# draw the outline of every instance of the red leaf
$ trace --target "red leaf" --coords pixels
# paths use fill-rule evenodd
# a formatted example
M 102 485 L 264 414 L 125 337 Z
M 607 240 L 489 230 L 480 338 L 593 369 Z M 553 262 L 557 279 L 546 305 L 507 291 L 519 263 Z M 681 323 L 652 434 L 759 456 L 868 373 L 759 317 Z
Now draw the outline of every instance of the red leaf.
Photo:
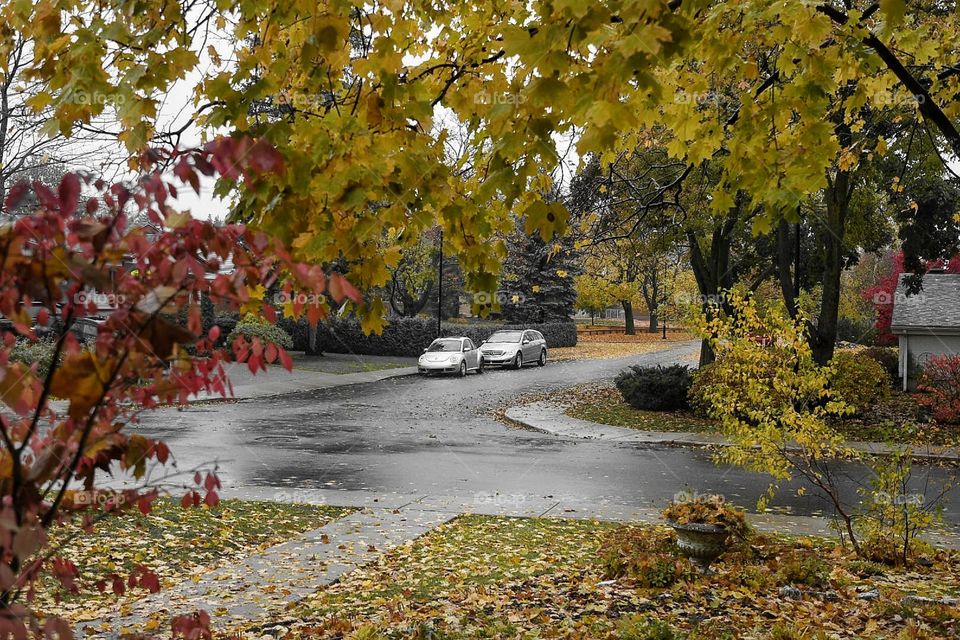
M 4 209 L 8 212 L 15 208 L 26 193 L 29 187 L 28 183 L 25 181 L 20 181 L 13 185 L 9 190 L 4 202 Z
M 211 342 L 214 343 L 217 341 L 220 335 L 220 327 L 216 325 L 211 327 L 208 333 L 208 336 Z
M 156 458 L 161 464 L 165 464 L 169 457 L 170 451 L 167 445 L 163 442 L 156 442 Z
M 194 477 L 194 483 L 198 485 L 200 485 L 203 479 L 199 471 L 196 471 Z
M 32 186 L 35 193 L 43 209 L 47 211 L 56 211 L 59 207 L 59 200 L 58 198 L 49 187 L 38 181 L 33 181 Z
M 59 206 L 61 214 L 65 216 L 71 215 L 76 211 L 78 199 L 80 195 L 80 181 L 75 173 L 70 172 L 64 175 L 59 186 Z
M 181 502 L 181 508 L 189 508 L 192 504 L 192 496 L 190 491 L 182 497 Z
M 204 501 L 209 507 L 215 507 L 219 502 L 219 497 L 216 491 L 208 491 L 205 496 Z
M 280 362 L 284 369 L 288 371 L 292 371 L 292 367 L 293 363 L 292 359 L 289 355 L 283 348 L 278 349 L 278 354 Z
M 143 588 L 145 588 L 152 593 L 156 593 L 160 591 L 160 583 L 156 574 L 142 566 L 140 567 L 141 572 L 141 576 L 139 580 L 139 585 Z
M 249 160 L 249 166 L 255 174 L 278 173 L 283 169 L 283 158 L 273 145 L 261 138 L 257 140 L 250 151 Z
M 87 200 L 85 208 L 87 213 L 91 214 L 97 211 L 99 207 L 98 199 L 92 197 Z

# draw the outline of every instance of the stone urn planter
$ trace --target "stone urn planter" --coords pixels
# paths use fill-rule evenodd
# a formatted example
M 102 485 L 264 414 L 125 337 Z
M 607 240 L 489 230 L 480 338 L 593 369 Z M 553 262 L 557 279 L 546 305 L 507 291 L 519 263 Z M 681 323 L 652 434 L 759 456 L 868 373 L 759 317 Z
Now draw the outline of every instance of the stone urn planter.
M 724 527 L 710 524 L 693 523 L 681 524 L 671 521 L 667 523 L 677 532 L 677 545 L 682 554 L 691 560 L 701 573 L 706 574 L 710 573 L 709 567 L 726 549 L 726 543 L 731 533 Z

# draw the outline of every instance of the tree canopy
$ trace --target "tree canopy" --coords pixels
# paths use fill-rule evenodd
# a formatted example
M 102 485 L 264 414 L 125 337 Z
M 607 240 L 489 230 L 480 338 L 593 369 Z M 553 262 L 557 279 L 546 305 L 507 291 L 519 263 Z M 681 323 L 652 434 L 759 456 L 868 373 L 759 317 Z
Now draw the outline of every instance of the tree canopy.
M 564 205 L 540 200 L 550 179 L 539 168 L 557 163 L 555 135 L 576 131 L 580 156 L 639 146 L 645 129 L 658 124 L 670 130 L 669 156 L 695 165 L 713 157 L 721 164 L 721 177 L 711 195 L 711 209 L 722 216 L 741 190 L 763 211 L 752 221 L 756 230 L 770 230 L 810 194 L 824 188 L 836 167 L 849 168 L 867 154 L 884 152 L 886 141 L 879 137 L 871 147 L 836 134 L 835 122 L 858 132 L 868 109 L 898 108 L 956 154 L 960 144 L 954 121 L 960 108 L 956 11 L 934 3 L 807 3 L 767 0 L 729 2 L 636 0 L 509 2 L 436 2 L 392 0 L 372 3 L 257 0 L 205 4 L 150 1 L 122 8 L 79 0 L 49 0 L 37 3 L 5 2 L 0 48 L 9 49 L 16 33 L 32 41 L 35 55 L 28 72 L 47 86 L 30 100 L 37 109 L 53 109 L 46 131 L 73 133 L 109 108 L 120 118 L 118 134 L 133 157 L 149 142 L 175 144 L 183 130 L 160 130 L 155 117 L 164 94 L 178 78 L 197 77 L 193 125 L 204 131 L 251 132 L 278 147 L 285 169 L 266 182 L 238 186 L 234 217 L 264 227 L 294 246 L 298 256 L 320 262 L 343 261 L 357 285 L 384 285 L 400 253 L 379 250 L 383 229 L 407 229 L 411 241 L 439 221 L 464 268 L 470 290 L 492 290 L 504 249 L 501 242 L 484 240 L 509 234 L 513 214 L 548 240 L 566 227 Z M 452 166 L 443 152 L 445 133 L 433 127 L 439 109 L 450 114 L 469 130 L 470 150 Z M 263 118 L 253 106 L 267 100 L 288 105 L 278 117 Z M 77 95 L 103 95 L 103 100 L 75 101 Z

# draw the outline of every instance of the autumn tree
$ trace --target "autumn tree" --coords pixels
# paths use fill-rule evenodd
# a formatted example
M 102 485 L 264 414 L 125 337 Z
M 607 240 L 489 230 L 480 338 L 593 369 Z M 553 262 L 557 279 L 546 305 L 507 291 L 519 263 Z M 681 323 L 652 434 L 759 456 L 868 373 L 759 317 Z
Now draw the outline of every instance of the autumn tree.
M 13 324 L 0 349 L 0 399 L 6 407 L 0 418 L 0 489 L 4 535 L 0 537 L 0 636 L 24 637 L 27 629 L 38 635 L 71 637 L 69 628 L 57 618 L 35 619 L 28 606 L 36 581 L 51 576 L 66 593 L 76 593 L 80 570 L 47 541 L 47 532 L 67 518 L 78 517 L 87 528 L 127 507 L 148 513 L 155 498 L 172 487 L 185 486 L 182 505 L 217 504 L 219 481 L 212 471 L 170 469 L 165 485 L 145 484 L 147 466 L 168 464 L 174 457 L 164 443 L 129 430 L 140 413 L 166 403 L 178 404 L 201 392 L 229 395 L 231 389 L 223 364 L 233 357 L 255 373 L 274 361 L 290 369 L 291 358 L 277 345 L 238 337 L 227 350 L 218 349 L 219 327 L 204 329 L 200 298 L 236 308 L 276 315 L 262 299 L 263 289 L 282 275 L 287 293 L 294 286 L 343 301 L 347 296 L 359 301 L 358 292 L 341 276 L 293 261 L 281 245 L 260 232 L 252 232 L 239 225 L 216 226 L 173 208 L 178 189 L 198 184 L 199 174 L 222 176 L 254 184 L 283 169 L 281 157 L 266 142 L 246 138 L 220 138 L 201 149 L 173 152 L 147 151 L 141 165 L 148 172 L 132 187 L 66 173 L 55 190 L 38 181 L 16 183 L 7 193 L 5 208 L 13 210 L 29 195 L 36 199 L 36 209 L 0 230 L 0 313 Z M 37 342 L 43 329 L 54 341 L 53 356 L 45 370 L 10 359 L 16 339 Z M 117 307 L 101 323 L 91 344 L 80 343 L 75 325 L 89 315 L 104 313 L 87 293 L 110 290 Z M 113 589 L 140 588 L 156 592 L 160 584 L 148 567 L 138 565 L 131 575 L 113 575 Z M 107 473 L 130 480 L 127 490 L 104 489 L 100 482 Z M 156 230 L 148 237 L 143 226 L 128 224 L 134 212 L 144 212 Z M 209 618 L 189 616 L 172 621 L 175 627 L 189 632 L 190 621 Z M 325 306 L 311 303 L 307 313 L 316 319 L 325 312 Z M 152 168 L 172 165 L 176 181 Z M 288 311 L 298 315 L 306 309 L 296 301 Z M 185 309 L 185 327 L 173 321 Z M 219 270 L 229 260 L 233 266 L 229 272 Z M 52 399 L 64 400 L 62 410 Z
M 576 302 L 577 308 L 588 312 L 591 317 L 591 324 L 595 324 L 595 318 L 597 314 L 602 313 L 610 306 L 618 302 L 617 292 L 614 285 L 602 275 L 595 275 L 588 270 L 588 272 L 575 277 L 574 284 L 577 297 Z

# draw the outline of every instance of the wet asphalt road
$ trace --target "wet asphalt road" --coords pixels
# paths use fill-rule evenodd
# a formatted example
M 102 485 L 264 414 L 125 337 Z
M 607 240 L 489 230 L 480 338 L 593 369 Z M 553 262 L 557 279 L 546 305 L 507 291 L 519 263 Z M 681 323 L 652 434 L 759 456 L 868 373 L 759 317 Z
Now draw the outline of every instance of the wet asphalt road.
M 691 361 L 696 346 L 684 343 L 664 352 L 621 359 L 554 363 L 520 370 L 491 370 L 462 379 L 451 377 L 407 377 L 268 398 L 160 411 L 144 416 L 141 432 L 166 440 L 182 469 L 217 460 L 222 481 L 236 493 L 264 488 L 313 489 L 372 492 L 382 496 L 419 494 L 460 498 L 498 494 L 503 501 L 546 498 L 573 503 L 595 503 L 660 508 L 673 494 L 685 489 L 719 494 L 751 508 L 770 483 L 768 477 L 714 464 L 707 450 L 568 439 L 505 427 L 491 416 L 491 410 L 519 394 L 557 389 L 580 383 L 608 379 L 629 364 Z M 814 494 L 795 496 L 797 484 L 785 485 L 771 505 L 795 515 L 817 515 L 829 510 Z M 844 476 L 847 495 L 855 500 L 857 486 L 869 480 L 864 469 L 851 466 L 837 469 Z M 915 470 L 914 487 L 941 482 L 949 472 L 923 466 Z M 953 490 L 945 501 L 947 521 L 960 523 L 960 501 Z

